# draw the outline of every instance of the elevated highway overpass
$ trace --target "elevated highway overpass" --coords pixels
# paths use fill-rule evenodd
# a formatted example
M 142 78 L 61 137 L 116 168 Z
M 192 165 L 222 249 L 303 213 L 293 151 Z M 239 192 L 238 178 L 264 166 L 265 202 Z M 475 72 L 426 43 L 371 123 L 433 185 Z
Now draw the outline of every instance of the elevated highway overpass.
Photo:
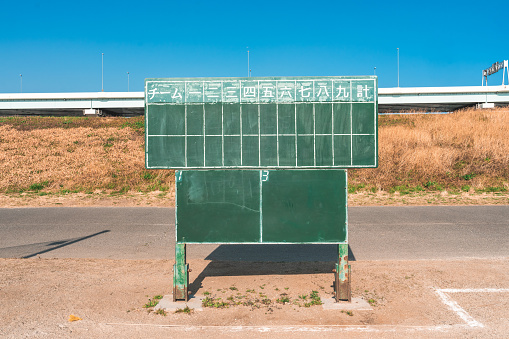
M 87 92 L 85 93 L 20 93 L 0 94 L 0 115 L 51 115 L 55 116 L 78 115 L 82 115 L 87 112 L 93 113 L 89 110 L 97 110 L 101 111 L 106 115 L 131 116 L 144 115 L 144 92 Z
M 451 112 L 457 109 L 489 103 L 494 104 L 494 106 L 504 106 L 509 105 L 509 86 L 474 86 L 452 87 L 427 87 L 401 88 L 379 88 L 378 92 L 379 98 L 378 104 L 380 113 L 408 111 L 414 111 L 427 112 L 431 111 L 440 112 Z
M 89 92 L 87 93 L 18 93 L 0 94 L 0 115 L 82 115 L 88 113 L 101 112 L 105 115 L 134 116 L 144 114 L 144 92 Z M 509 86 L 478 86 L 446 87 L 378 88 L 378 104 L 380 113 L 403 112 L 407 111 L 428 112 L 450 112 L 462 108 L 488 103 L 498 106 L 509 105 Z

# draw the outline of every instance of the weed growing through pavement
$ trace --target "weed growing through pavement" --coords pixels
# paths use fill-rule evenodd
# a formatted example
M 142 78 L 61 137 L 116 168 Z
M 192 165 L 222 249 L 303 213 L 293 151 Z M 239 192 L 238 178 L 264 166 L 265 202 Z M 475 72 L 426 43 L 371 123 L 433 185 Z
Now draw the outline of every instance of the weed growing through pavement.
M 167 314 L 167 312 L 163 309 L 161 308 L 155 311 L 155 313 L 159 315 L 166 316 Z
M 280 293 L 280 298 L 276 299 L 276 303 L 282 304 L 285 305 L 285 304 L 290 302 L 290 298 L 287 293 L 282 293 L 281 295 Z
M 230 306 L 230 302 L 226 301 L 222 301 L 222 298 L 207 297 L 203 299 L 202 304 L 203 307 L 218 308 L 227 308 Z
M 309 307 L 317 305 L 322 305 L 322 302 L 318 292 L 313 290 L 309 295 L 299 295 L 297 300 L 293 300 L 293 304 L 300 307 Z
M 194 310 L 190 308 L 187 305 L 185 308 L 181 309 L 180 308 L 175 311 L 176 314 L 181 313 L 187 314 L 190 315 Z
M 365 290 L 362 294 L 362 298 L 368 302 L 371 306 L 376 306 L 381 305 L 385 302 L 385 298 L 382 296 L 377 295 L 376 291 L 370 292 L 369 290 Z M 406 276 L 405 279 L 409 279 L 413 277 L 413 275 L 411 276 Z
M 306 304 L 309 304 L 309 306 L 317 305 L 321 305 L 322 303 L 321 299 L 318 293 L 318 291 L 312 291 L 310 295 L 310 301 Z M 306 307 L 308 307 L 307 305 Z
M 151 308 L 156 306 L 159 302 L 160 301 L 149 299 L 148 303 L 147 303 L 142 307 L 147 308 Z
M 245 294 L 238 292 L 234 295 L 233 294 L 226 297 L 219 297 L 207 291 L 203 292 L 206 297 L 202 300 L 202 306 L 210 308 L 227 308 L 235 306 L 244 306 L 251 307 L 251 310 L 258 309 L 263 307 L 267 309 L 268 312 L 272 312 L 274 307 L 279 308 L 281 306 L 289 304 L 301 307 L 309 307 L 322 304 L 318 291 L 313 291 L 309 294 L 302 294 L 297 297 L 293 298 L 286 292 L 280 293 L 278 297 L 271 299 L 267 294 L 260 292 L 256 293 L 255 289 L 247 289 Z M 217 292 L 225 293 L 225 289 L 218 289 Z M 233 289 L 230 287 L 230 291 L 238 291 L 237 287 Z M 279 292 L 279 287 L 274 289 Z M 263 285 L 259 287 L 266 287 Z
M 152 298 L 149 298 L 148 304 L 147 302 L 143 307 L 144 308 L 152 308 L 156 306 L 162 298 L 162 296 L 161 295 L 157 295 Z

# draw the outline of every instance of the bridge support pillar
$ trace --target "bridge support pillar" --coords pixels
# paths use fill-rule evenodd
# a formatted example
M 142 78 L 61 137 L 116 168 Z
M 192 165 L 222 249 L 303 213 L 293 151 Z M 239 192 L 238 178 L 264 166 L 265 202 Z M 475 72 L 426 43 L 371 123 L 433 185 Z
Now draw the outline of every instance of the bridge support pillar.
M 476 108 L 484 109 L 487 108 L 494 108 L 495 106 L 495 104 L 493 103 L 480 103 L 476 105 Z
M 84 109 L 83 112 L 84 115 L 87 116 L 99 116 L 101 115 L 101 111 L 98 109 Z

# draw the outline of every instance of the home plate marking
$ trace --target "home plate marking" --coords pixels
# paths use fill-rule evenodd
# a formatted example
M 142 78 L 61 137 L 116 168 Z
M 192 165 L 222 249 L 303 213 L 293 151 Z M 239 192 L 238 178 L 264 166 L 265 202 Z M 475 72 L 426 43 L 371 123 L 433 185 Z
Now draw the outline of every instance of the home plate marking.
M 480 289 L 435 289 L 435 291 L 444 304 L 446 305 L 459 316 L 462 320 L 466 322 L 468 326 L 473 327 L 483 327 L 485 325 L 476 320 L 471 316 L 455 301 L 446 294 L 453 293 L 508 293 L 509 289 L 482 288 Z

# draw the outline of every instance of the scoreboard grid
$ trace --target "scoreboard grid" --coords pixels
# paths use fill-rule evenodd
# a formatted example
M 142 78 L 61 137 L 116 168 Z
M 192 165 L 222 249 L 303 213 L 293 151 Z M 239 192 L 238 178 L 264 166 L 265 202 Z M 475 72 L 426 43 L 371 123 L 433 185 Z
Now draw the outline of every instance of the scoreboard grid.
M 377 167 L 377 88 L 376 77 L 326 77 L 322 78 L 232 78 L 210 79 L 147 79 L 145 91 L 146 99 L 146 167 L 152 169 L 321 169 L 333 168 Z M 272 94 L 272 98 L 260 98 L 267 94 Z

